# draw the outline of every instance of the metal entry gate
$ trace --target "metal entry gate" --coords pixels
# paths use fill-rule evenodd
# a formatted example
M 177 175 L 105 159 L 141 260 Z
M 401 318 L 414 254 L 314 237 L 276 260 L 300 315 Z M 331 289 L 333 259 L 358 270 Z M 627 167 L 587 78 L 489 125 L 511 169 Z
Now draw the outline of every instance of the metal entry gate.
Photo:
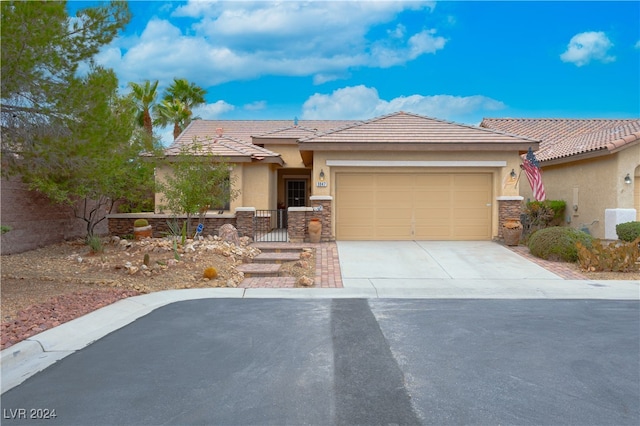
M 283 209 L 276 210 L 257 210 L 253 220 L 254 221 L 253 225 L 254 233 L 253 238 L 255 242 L 288 242 L 287 223 L 287 210 Z

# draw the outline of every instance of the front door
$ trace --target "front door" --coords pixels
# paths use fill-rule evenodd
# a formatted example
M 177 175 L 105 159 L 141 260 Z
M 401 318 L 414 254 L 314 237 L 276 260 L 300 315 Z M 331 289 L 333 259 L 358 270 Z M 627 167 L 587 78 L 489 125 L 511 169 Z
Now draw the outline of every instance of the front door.
M 286 180 L 286 189 L 287 207 L 304 207 L 306 204 L 306 180 Z

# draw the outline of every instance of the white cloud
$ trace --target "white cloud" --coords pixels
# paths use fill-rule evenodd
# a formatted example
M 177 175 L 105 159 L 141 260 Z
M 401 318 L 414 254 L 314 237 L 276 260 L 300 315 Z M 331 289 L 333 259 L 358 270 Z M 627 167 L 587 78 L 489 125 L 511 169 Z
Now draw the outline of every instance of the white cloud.
M 481 95 L 467 96 L 439 95 L 428 96 L 420 95 L 402 96 L 387 101 L 380 98 L 376 89 L 360 85 L 336 90 L 330 94 L 314 94 L 303 105 L 302 119 L 368 119 L 378 116 L 400 111 L 410 112 L 435 118 L 471 124 L 478 124 L 486 112 L 503 109 L 507 107 L 501 102 Z
M 192 1 L 174 10 L 171 20 L 152 18 L 139 35 L 118 39 L 99 55 L 100 63 L 115 69 L 122 81 L 156 80 L 169 81 L 174 77 L 182 77 L 206 87 L 225 82 L 258 78 L 264 75 L 295 76 L 313 76 L 316 85 L 348 74 L 349 69 L 355 67 L 386 67 L 404 64 L 426 54 L 432 54 L 444 47 L 447 39 L 435 35 L 435 29 L 421 29 L 411 32 L 396 21 L 399 14 L 408 10 L 418 13 L 429 13 L 433 8 L 433 2 L 396 1 L 298 2 L 211 2 Z M 178 27 L 177 22 L 192 21 L 190 27 Z
M 561 61 L 574 63 L 578 67 L 589 64 L 592 60 L 607 63 L 615 61 L 615 57 L 608 54 L 609 49 L 613 48 L 613 44 L 609 39 L 604 32 L 583 32 L 572 37 L 565 52 L 560 55 Z
M 236 108 L 232 105 L 221 100 L 216 102 L 197 107 L 194 108 L 193 112 L 194 116 L 199 117 L 202 119 L 212 119 L 216 118 L 226 112 L 234 110 Z
M 261 101 L 255 101 L 251 103 L 243 105 L 243 109 L 249 111 L 254 111 L 265 110 L 267 107 L 267 102 L 263 100 Z

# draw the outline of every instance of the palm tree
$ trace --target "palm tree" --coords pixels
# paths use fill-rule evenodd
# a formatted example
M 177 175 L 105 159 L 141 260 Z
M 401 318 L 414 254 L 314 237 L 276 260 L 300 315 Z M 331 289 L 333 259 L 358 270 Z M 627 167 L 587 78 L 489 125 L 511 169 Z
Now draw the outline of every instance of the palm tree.
M 160 103 L 156 105 L 154 109 L 155 123 L 163 127 L 173 123 L 174 127 L 173 134 L 174 140 L 179 136 L 182 131 L 190 121 L 191 116 L 191 112 L 187 107 L 185 103 L 177 99 L 173 100 L 169 100 L 165 99 Z
M 204 96 L 207 94 L 206 90 L 198 86 L 193 83 L 189 83 L 186 79 L 182 79 L 174 78 L 173 83 L 166 90 L 163 100 L 171 102 L 178 100 L 183 103 L 188 113 L 188 117 L 183 124 L 183 129 L 191 122 L 192 116 L 193 108 L 206 103 Z
M 153 83 L 147 80 L 141 84 L 130 82 L 129 86 L 131 89 L 131 95 L 138 109 L 138 123 L 142 126 L 149 137 L 148 138 L 147 149 L 153 149 L 153 122 L 151 116 L 151 111 L 155 104 L 157 96 L 158 79 Z

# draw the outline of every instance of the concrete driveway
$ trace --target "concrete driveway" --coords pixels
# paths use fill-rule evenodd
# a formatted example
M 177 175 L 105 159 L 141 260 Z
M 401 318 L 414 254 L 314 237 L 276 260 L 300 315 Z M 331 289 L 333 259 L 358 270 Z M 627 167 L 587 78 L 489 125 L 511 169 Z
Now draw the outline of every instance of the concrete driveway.
M 344 288 L 375 291 L 377 297 L 479 298 L 622 298 L 637 297 L 638 288 L 625 283 L 626 288 L 621 290 L 622 283 L 599 284 L 585 280 L 569 281 L 522 257 L 500 244 L 487 241 L 337 241 Z
M 561 279 L 560 277 L 527 260 L 503 246 L 489 241 L 338 241 L 338 245 L 341 269 L 344 279 L 373 279 L 377 280 L 390 279 L 416 280 L 433 279 L 530 279 L 534 278 L 551 279 Z

